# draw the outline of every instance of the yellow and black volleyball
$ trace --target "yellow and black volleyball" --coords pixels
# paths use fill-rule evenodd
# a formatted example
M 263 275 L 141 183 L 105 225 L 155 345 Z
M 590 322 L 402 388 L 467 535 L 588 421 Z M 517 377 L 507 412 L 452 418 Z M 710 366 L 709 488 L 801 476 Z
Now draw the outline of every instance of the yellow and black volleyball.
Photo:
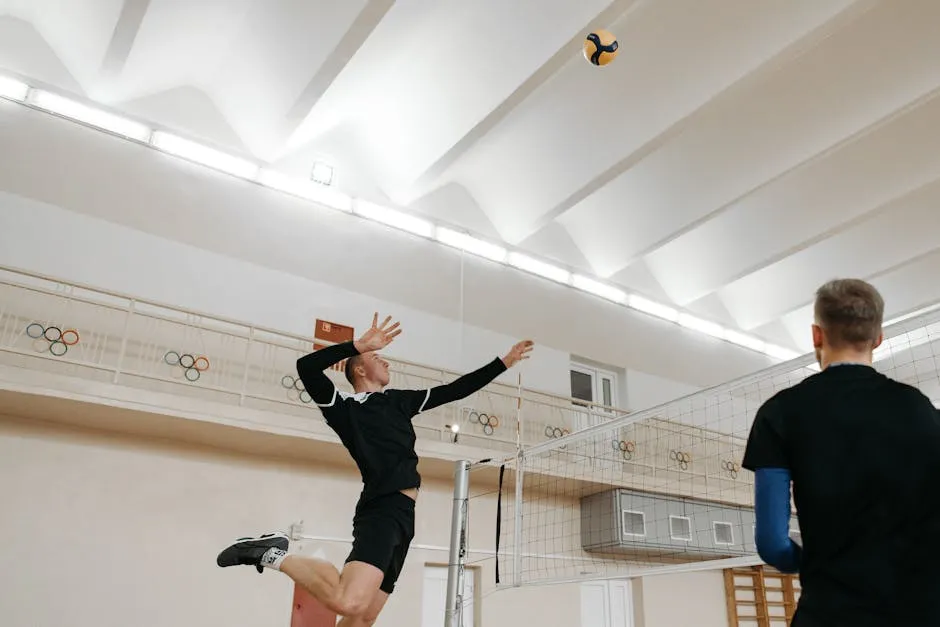
M 598 66 L 604 66 L 614 60 L 618 54 L 619 50 L 619 45 L 615 36 L 607 30 L 595 30 L 587 35 L 583 47 L 584 56 L 591 63 Z

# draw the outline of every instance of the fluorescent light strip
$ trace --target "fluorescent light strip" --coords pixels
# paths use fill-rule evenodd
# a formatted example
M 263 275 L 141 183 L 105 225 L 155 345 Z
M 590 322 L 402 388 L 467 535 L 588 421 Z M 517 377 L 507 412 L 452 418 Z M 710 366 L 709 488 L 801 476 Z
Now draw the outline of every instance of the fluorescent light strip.
M 679 312 L 674 309 L 635 295 L 630 295 L 628 301 L 629 307 L 637 310 L 663 319 L 672 322 L 677 322 L 679 318 Z
M 884 322 L 882 326 L 884 327 L 888 327 L 907 320 L 940 308 L 940 303 L 935 303 L 935 304 L 924 307 L 909 313 Z
M 762 353 L 766 350 L 766 342 L 757 338 L 729 329 L 725 329 L 725 339 L 730 342 L 750 349 Z
M 308 180 L 288 176 L 282 173 L 265 168 L 259 175 L 258 182 L 267 187 L 321 204 L 330 208 L 346 212 L 352 212 L 352 198 L 336 190 Z
M 332 167 L 321 163 L 314 164 L 312 178 L 324 184 L 293 178 L 270 169 L 262 170 L 258 164 L 208 147 L 164 131 L 154 131 L 142 124 L 43 90 L 30 93 L 29 85 L 0 75 L 0 97 L 23 101 L 30 95 L 30 103 L 41 109 L 132 139 L 149 142 L 151 146 L 165 152 L 242 178 L 255 180 L 262 185 L 342 211 L 353 212 L 362 217 L 429 238 L 436 233 L 438 242 L 499 262 L 507 261 L 517 268 L 607 299 L 685 327 L 776 358 L 787 360 L 799 357 L 799 353 L 720 326 L 636 295 L 628 295 L 620 289 L 583 275 L 572 276 L 567 270 L 460 232 L 444 227 L 437 227 L 431 222 L 412 215 L 347 195 L 326 187 L 332 180 Z M 885 325 L 913 317 L 939 306 L 935 305 L 891 321 Z M 930 339 L 910 343 L 907 347 L 913 347 Z
M 680 313 L 677 321 L 679 325 L 719 339 L 725 339 L 725 331 L 723 327 L 715 323 L 700 319 L 687 313 Z
M 0 97 L 22 102 L 25 100 L 29 91 L 29 86 L 25 83 L 9 77 L 0 76 Z
M 793 350 L 767 343 L 763 352 L 767 355 L 787 361 L 801 356 L 801 354 Z
M 628 298 L 628 306 L 644 313 L 655 316 L 693 330 L 764 354 L 778 359 L 787 360 L 794 359 L 800 356 L 798 352 L 771 344 L 739 332 L 724 328 L 717 324 L 707 321 L 636 295 L 631 294 Z
M 152 131 L 149 127 L 141 123 L 126 118 L 44 90 L 33 90 L 29 98 L 29 103 L 39 108 L 82 123 L 141 142 L 146 142 L 150 139 Z
M 442 243 L 497 262 L 504 262 L 507 256 L 507 250 L 499 246 L 473 237 L 468 234 L 463 233 L 444 227 L 437 227 L 436 232 L 437 240 Z
M 570 279 L 570 273 L 566 270 L 541 261 L 517 252 L 511 252 L 509 255 L 509 263 L 514 266 L 520 269 L 566 285 Z
M 576 275 L 572 277 L 572 284 L 575 288 L 601 297 L 614 302 L 622 304 L 626 302 L 627 295 L 624 291 L 609 285 L 600 282 L 588 277 L 580 275 Z
M 434 230 L 434 225 L 430 222 L 412 215 L 361 199 L 356 199 L 353 206 L 354 213 L 375 221 L 428 238 L 432 237 Z
M 164 131 L 155 131 L 150 142 L 153 146 L 163 151 L 174 155 L 241 178 L 254 179 L 258 174 L 260 168 L 257 164 L 245 159 L 228 154 Z

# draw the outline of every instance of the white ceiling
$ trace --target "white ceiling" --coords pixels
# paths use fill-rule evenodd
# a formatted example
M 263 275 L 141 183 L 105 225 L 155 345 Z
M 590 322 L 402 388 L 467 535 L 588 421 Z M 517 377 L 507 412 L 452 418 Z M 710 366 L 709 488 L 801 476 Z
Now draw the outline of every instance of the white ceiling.
M 889 318 L 940 300 L 940 212 L 940 36 L 940 3 L 935 0 L 614 0 L 398 0 L 0 0 L 0 67 L 217 145 L 267 161 L 289 173 L 306 175 L 316 160 L 335 165 L 334 185 L 347 193 L 408 208 L 608 279 L 630 290 L 792 348 L 806 351 L 813 289 L 837 274 L 867 277 L 885 292 Z M 606 27 L 619 37 L 620 55 L 606 68 L 591 67 L 580 55 L 582 37 L 596 27 Z

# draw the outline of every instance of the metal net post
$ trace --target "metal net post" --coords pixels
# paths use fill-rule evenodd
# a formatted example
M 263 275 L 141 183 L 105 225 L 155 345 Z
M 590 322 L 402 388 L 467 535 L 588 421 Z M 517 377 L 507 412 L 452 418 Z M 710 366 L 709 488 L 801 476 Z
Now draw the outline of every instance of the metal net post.
M 461 460 L 455 464 L 455 482 L 452 513 L 452 520 L 449 553 L 447 584 L 447 594 L 444 626 L 449 627 L 462 627 L 463 611 L 464 572 L 467 549 L 467 519 L 469 499 L 469 475 L 471 465 L 469 461 Z

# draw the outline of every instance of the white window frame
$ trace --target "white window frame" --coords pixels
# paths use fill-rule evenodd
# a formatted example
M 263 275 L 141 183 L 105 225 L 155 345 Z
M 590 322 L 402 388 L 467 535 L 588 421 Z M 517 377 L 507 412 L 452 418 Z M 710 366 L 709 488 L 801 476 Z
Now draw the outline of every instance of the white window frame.
M 675 515 L 669 515 L 669 523 L 670 539 L 679 541 L 690 542 L 693 540 L 693 530 L 691 518 L 692 517 Z M 684 520 L 688 523 L 689 533 L 687 537 L 677 536 L 673 534 L 672 521 L 673 519 L 680 520 Z
M 621 521 L 622 535 L 629 537 L 647 537 L 647 528 L 645 512 L 626 509 L 621 509 Z M 624 519 L 626 514 L 640 515 L 643 522 L 643 534 L 631 533 L 626 530 L 627 526 Z
M 602 580 L 583 582 L 581 586 L 581 625 L 588 627 L 634 627 L 632 580 L 625 580 Z M 589 594 L 591 590 L 600 593 L 600 600 L 597 594 Z
M 606 414 L 610 414 L 613 412 L 596 406 L 603 405 L 603 381 L 607 379 L 610 383 L 610 392 L 611 400 L 610 407 L 619 407 L 618 390 L 618 378 L 617 373 L 606 369 L 587 365 L 577 362 L 571 362 L 570 367 L 570 372 L 577 372 L 589 376 L 592 382 L 592 401 L 595 405 L 595 412 Z
M 713 540 L 716 545 L 727 546 L 732 546 L 735 544 L 734 535 L 734 524 L 727 521 L 713 521 Z M 719 541 L 717 531 L 719 525 L 726 526 L 730 529 L 731 541 L 729 542 L 725 542 Z

